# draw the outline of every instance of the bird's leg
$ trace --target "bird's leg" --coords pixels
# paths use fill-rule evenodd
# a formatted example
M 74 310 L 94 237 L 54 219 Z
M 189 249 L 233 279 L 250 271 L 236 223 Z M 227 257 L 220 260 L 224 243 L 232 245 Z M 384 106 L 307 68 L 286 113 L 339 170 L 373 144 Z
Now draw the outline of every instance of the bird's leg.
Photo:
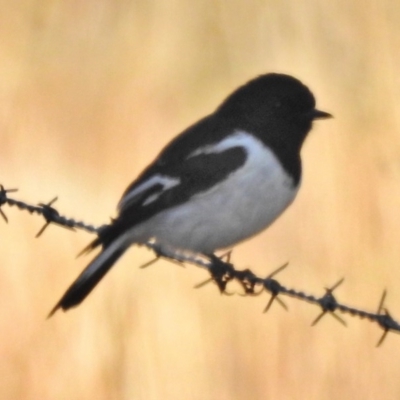
M 224 293 L 226 288 L 227 283 L 234 278 L 234 269 L 231 263 L 222 261 L 220 258 L 213 254 L 206 255 L 210 259 L 211 263 L 209 267 L 209 271 L 211 275 L 211 279 L 215 282 L 222 293 Z
M 142 268 L 146 268 L 150 266 L 159 260 L 159 259 L 164 258 L 171 262 L 176 264 L 180 266 L 180 267 L 184 267 L 184 263 L 178 259 L 174 257 L 174 254 L 170 251 L 169 251 L 161 245 L 157 243 L 149 243 L 145 244 L 152 249 L 155 254 L 155 258 L 154 258 L 148 262 L 147 262 L 139 267 Z

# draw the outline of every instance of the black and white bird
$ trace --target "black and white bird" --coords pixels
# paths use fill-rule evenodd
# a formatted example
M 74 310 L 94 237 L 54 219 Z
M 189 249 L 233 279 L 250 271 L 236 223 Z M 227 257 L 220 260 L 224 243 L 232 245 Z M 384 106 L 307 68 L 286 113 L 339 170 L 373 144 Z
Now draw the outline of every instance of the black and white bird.
M 101 246 L 100 252 L 73 283 L 49 315 L 60 309 L 66 310 L 81 303 L 116 262 L 132 244 L 141 244 L 153 239 L 160 245 L 211 256 L 216 250 L 230 247 L 264 230 L 292 203 L 298 191 L 301 180 L 301 165 L 300 150 L 314 120 L 330 118 L 331 114 L 316 109 L 315 99 L 311 91 L 297 79 L 288 75 L 271 73 L 258 77 L 241 86 L 225 99 L 215 111 L 188 128 L 171 141 L 158 156 L 125 191 L 118 205 L 118 215 L 87 248 L 92 249 Z

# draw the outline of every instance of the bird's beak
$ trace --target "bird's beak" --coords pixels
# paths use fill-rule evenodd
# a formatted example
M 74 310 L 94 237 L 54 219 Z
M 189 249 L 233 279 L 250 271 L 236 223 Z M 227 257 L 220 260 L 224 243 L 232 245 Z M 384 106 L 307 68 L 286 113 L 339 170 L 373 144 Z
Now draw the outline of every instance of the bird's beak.
M 333 118 L 333 116 L 329 113 L 323 111 L 317 110 L 319 109 L 314 109 L 312 112 L 312 118 L 313 120 L 320 119 L 324 119 Z

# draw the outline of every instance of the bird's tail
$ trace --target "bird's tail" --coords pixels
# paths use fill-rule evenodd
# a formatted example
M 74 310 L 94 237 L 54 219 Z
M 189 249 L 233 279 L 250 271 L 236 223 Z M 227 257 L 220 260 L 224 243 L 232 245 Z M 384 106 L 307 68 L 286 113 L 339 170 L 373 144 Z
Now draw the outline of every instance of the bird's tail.
M 68 289 L 60 300 L 49 313 L 48 317 L 51 317 L 59 308 L 65 311 L 80 304 L 84 300 L 116 262 L 124 253 L 130 245 L 117 239 L 116 240 L 104 246 L 102 250 L 83 271 Z M 95 245 L 91 247 L 97 247 L 97 243 Z

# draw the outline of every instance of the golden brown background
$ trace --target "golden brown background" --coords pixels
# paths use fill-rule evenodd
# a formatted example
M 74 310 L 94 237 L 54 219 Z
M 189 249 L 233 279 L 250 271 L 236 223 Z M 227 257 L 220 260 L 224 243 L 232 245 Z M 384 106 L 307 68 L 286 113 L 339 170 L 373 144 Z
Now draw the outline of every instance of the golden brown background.
M 300 78 L 315 92 L 319 107 L 334 114 L 336 119 L 317 123 L 303 150 L 304 182 L 296 202 L 271 229 L 237 248 L 232 259 L 239 268 L 250 267 L 263 276 L 289 259 L 292 266 L 278 277 L 283 283 L 318 294 L 345 275 L 346 282 L 337 292 L 339 300 L 375 311 L 384 286 L 389 290 L 387 305 L 400 318 L 400 51 L 400 3 L 396 0 L 280 1 L 276 0 L 184 1 L 71 0 L 1 1 L 0 23 L 0 182 L 9 187 L 20 187 L 17 197 L 34 202 L 47 201 L 59 194 L 58 209 L 67 215 L 98 224 L 108 221 L 124 188 L 175 134 L 216 107 L 231 90 L 256 75 L 270 71 L 286 72 Z M 378 351 L 374 347 L 382 331 L 369 322 L 348 318 L 347 330 L 331 318 L 324 318 L 315 329 L 309 326 L 319 311 L 316 307 L 288 299 L 289 314 L 275 304 L 268 315 L 261 314 L 269 296 L 246 298 L 221 296 L 213 285 L 195 291 L 192 286 L 206 278 L 205 272 L 194 267 L 180 268 L 164 261 L 142 271 L 137 267 L 152 257 L 149 251 L 133 248 L 79 309 L 45 320 L 46 314 L 92 256 L 74 259 L 92 236 L 51 226 L 39 240 L 34 238 L 43 220 L 6 207 L 10 224 L 0 223 L 0 399 L 139 399 L 154 400 L 319 399 L 400 399 L 400 338 L 392 334 Z

